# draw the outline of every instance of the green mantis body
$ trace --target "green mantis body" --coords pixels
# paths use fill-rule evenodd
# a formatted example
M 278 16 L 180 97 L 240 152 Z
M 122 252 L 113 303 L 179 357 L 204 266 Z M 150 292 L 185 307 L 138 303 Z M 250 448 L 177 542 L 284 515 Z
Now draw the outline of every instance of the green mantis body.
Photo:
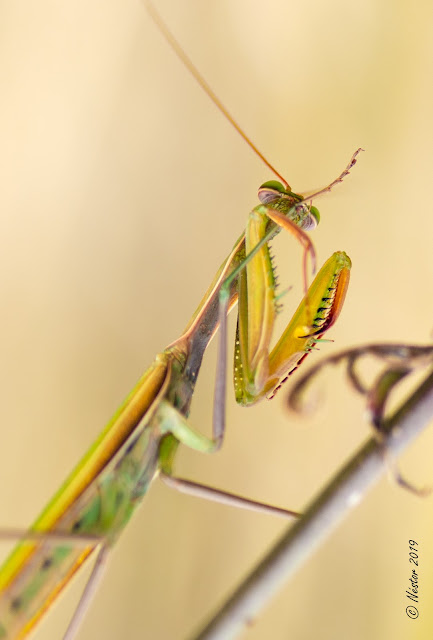
M 226 321 L 226 312 L 238 302 L 239 307 L 234 366 L 235 395 L 239 404 L 248 405 L 273 394 L 282 380 L 295 369 L 337 318 L 342 306 L 349 279 L 350 261 L 344 252 L 336 252 L 322 267 L 288 326 L 272 350 L 270 346 L 277 309 L 274 274 L 267 242 L 283 227 L 304 245 L 304 282 L 306 278 L 306 255 L 315 253 L 306 232 L 318 222 L 318 212 L 300 196 L 278 183 L 264 183 L 259 192 L 261 203 L 251 212 L 246 229 L 219 270 L 182 336 L 158 355 L 94 444 L 53 498 L 0 570 L 0 639 L 25 638 L 79 568 L 99 546 L 105 552 L 112 547 L 146 492 L 152 480 L 160 473 L 171 477 L 174 457 L 179 443 L 208 454 L 220 447 L 224 436 Z M 213 436 L 209 438 L 194 430 L 187 422 L 191 401 L 204 352 L 220 324 L 221 330 L 219 368 L 217 373 Z
M 322 268 L 276 347 L 270 353 L 269 344 L 276 310 L 272 268 L 267 243 L 263 245 L 250 260 L 245 260 L 245 245 L 252 241 L 254 247 L 277 231 L 269 219 L 275 212 L 268 206 L 259 205 L 250 215 L 245 238 L 241 237 L 222 266 L 184 333 L 179 339 L 158 355 L 92 447 L 31 528 L 33 532 L 58 532 L 72 537 L 64 541 L 23 542 L 15 550 L 0 571 L 0 638 L 20 638 L 26 635 L 88 556 L 101 544 L 107 549 L 113 545 L 154 478 L 161 471 L 171 475 L 174 454 L 179 442 L 202 452 L 211 452 L 220 446 L 224 431 L 214 426 L 214 439 L 210 439 L 193 430 L 186 421 L 203 354 L 219 323 L 219 297 L 223 282 L 229 307 L 239 299 L 238 327 L 235 354 L 235 388 L 238 402 L 249 404 L 272 392 L 282 378 L 292 371 L 311 349 L 319 338 L 333 323 L 340 312 L 348 282 L 350 261 L 342 251 L 334 254 Z M 311 211 L 303 205 L 304 216 L 297 223 L 311 225 Z M 82 536 L 87 544 L 72 545 L 73 536 Z M 286 208 L 298 217 L 299 213 L 291 202 Z M 238 361 L 243 363 L 243 376 L 239 372 Z M 93 545 L 88 541 L 90 536 L 96 537 Z

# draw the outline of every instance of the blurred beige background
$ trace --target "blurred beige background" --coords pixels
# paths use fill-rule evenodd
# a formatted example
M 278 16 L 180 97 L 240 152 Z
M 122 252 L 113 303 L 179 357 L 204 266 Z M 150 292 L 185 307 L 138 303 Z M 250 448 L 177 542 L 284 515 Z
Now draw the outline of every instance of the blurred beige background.
M 216 270 L 242 229 L 262 181 L 272 178 L 181 66 L 137 0 L 64 2 L 0 2 L 0 65 L 1 357 L 0 524 L 26 527 L 81 456 L 156 353 L 180 334 Z M 270 2 L 161 0 L 157 7 L 197 66 L 257 145 L 300 192 L 322 186 L 339 174 L 358 145 L 366 149 L 350 179 L 319 203 L 323 222 L 313 237 L 322 263 L 333 250 L 345 249 L 353 259 L 352 281 L 344 313 L 322 353 L 369 340 L 430 341 L 433 324 L 431 300 L 433 217 L 430 186 L 433 167 L 432 88 L 432 2 L 409 3 L 397 0 Z M 432 499 L 419 500 L 384 478 L 244 636 L 249 640 L 431 638 L 433 583 Z M 175 494 L 157 483 L 118 545 L 103 584 L 78 638 L 126 638 L 179 639 L 187 637 L 282 533 L 285 523 Z M 286 414 L 282 392 L 274 401 L 243 411 L 230 399 L 225 450 L 211 458 L 182 449 L 177 470 L 190 477 L 277 504 L 300 509 L 369 434 L 361 401 L 349 394 L 341 372 L 335 370 L 318 390 L 325 401 L 317 415 L 302 421 Z M 280 237 L 275 243 L 282 281 L 295 286 L 285 301 L 290 313 L 301 291 L 301 251 L 291 238 Z M 209 431 L 216 351 L 213 344 L 204 365 L 191 416 L 195 425 Z M 402 470 L 415 482 L 432 484 L 431 457 L 433 434 L 427 431 L 401 461 Z M 409 537 L 420 542 L 420 618 L 414 622 L 405 617 Z M 36 640 L 58 640 L 83 586 L 79 578 L 34 636 Z

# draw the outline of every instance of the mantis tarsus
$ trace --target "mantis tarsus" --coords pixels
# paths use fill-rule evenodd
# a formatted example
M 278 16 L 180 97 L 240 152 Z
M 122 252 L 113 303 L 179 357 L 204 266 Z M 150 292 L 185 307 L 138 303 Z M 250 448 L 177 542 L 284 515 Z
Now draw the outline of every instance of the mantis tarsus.
M 54 597 L 92 550 L 89 545 L 93 535 L 99 542 L 102 536 L 112 545 L 134 507 L 123 491 L 124 470 L 140 461 L 139 481 L 134 483 L 132 499 L 137 500 L 144 493 L 157 465 L 167 474 L 171 474 L 171 462 L 179 441 L 202 451 L 212 451 L 220 445 L 224 431 L 225 331 L 222 330 L 220 364 L 217 379 L 213 442 L 189 429 L 181 416 L 187 414 L 202 356 L 219 323 L 225 323 L 226 309 L 218 304 L 222 281 L 225 282 L 225 303 L 233 307 L 238 295 L 240 301 L 238 347 L 235 354 L 249 372 L 248 376 L 237 375 L 237 395 L 246 405 L 272 391 L 286 374 L 293 369 L 338 316 L 347 286 L 350 261 L 342 252 L 333 255 L 318 274 L 284 339 L 277 344 L 268 363 L 267 356 L 275 312 L 273 273 L 270 264 L 267 242 L 276 231 L 274 223 L 284 226 L 304 243 L 304 256 L 313 249 L 307 235 L 299 230 L 311 228 L 317 220 L 317 211 L 309 203 L 316 194 L 306 200 L 273 182 L 264 184 L 260 191 L 262 204 L 253 211 L 247 227 L 247 250 L 242 235 L 228 259 L 223 264 L 201 306 L 183 335 L 156 359 L 130 397 L 124 414 L 116 414 L 109 427 L 116 425 L 115 432 L 105 431 L 104 441 L 110 440 L 110 445 L 92 449 L 71 477 L 71 483 L 61 489 L 34 526 L 35 533 L 22 534 L 28 540 L 22 544 L 0 572 L 0 583 L 3 588 L 0 638 L 24 637 Z M 114 467 L 117 463 L 124 469 L 116 475 L 123 487 L 111 485 L 112 479 L 106 473 L 106 464 Z M 99 484 L 88 485 L 103 470 Z M 354 156 L 349 166 L 333 184 L 346 174 L 354 161 Z M 125 452 L 136 455 L 136 460 L 124 457 Z M 304 258 L 304 283 L 306 279 L 306 262 Z M 157 431 L 150 433 L 146 428 L 150 426 Z M 256 503 L 257 508 L 268 508 Z M 72 567 L 66 567 L 73 558 Z M 88 510 L 83 514 L 84 503 Z

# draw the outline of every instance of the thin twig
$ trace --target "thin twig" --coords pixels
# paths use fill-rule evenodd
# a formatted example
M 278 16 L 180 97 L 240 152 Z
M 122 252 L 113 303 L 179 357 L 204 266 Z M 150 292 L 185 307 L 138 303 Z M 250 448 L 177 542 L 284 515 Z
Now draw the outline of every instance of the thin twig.
M 291 527 L 237 589 L 205 627 L 195 636 L 193 640 L 229 640 L 237 637 L 257 617 L 261 610 L 296 571 L 331 533 L 349 511 L 360 502 L 367 492 L 379 479 L 386 469 L 383 452 L 383 446 L 394 455 L 400 455 L 433 419 L 433 371 L 420 386 L 382 426 L 384 437 L 383 443 L 379 443 L 376 437 L 371 437 L 334 477 L 320 494 L 307 508 L 303 517 Z

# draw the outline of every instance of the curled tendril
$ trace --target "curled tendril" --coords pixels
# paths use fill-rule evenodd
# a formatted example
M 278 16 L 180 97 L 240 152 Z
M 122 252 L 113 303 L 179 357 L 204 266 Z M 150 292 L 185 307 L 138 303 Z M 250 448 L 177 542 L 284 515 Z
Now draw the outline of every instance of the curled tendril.
M 317 375 L 328 366 L 345 362 L 347 378 L 350 384 L 356 392 L 366 397 L 366 407 L 368 417 L 374 429 L 375 436 L 379 442 L 383 442 L 385 434 L 382 428 L 386 405 L 393 391 L 402 380 L 419 369 L 433 365 L 433 345 L 411 345 L 399 343 L 382 344 L 374 343 L 346 350 L 326 358 L 311 368 L 301 377 L 297 381 L 289 393 L 287 400 L 289 408 L 294 411 L 301 412 L 306 408 L 308 391 Z M 383 366 L 382 371 L 368 383 L 362 379 L 358 371 L 359 362 L 366 357 L 372 357 L 378 360 Z M 428 495 L 432 490 L 428 488 L 416 488 L 404 478 L 384 448 L 384 454 L 393 477 L 398 484 L 418 495 Z

